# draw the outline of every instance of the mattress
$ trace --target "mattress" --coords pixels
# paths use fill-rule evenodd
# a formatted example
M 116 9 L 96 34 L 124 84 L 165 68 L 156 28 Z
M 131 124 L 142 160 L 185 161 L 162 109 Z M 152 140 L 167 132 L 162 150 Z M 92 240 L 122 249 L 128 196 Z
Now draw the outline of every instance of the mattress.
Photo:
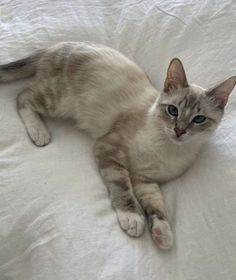
M 0 280 L 116 280 L 121 279 L 134 280 L 236 280 L 236 90 L 232 94 L 228 103 L 223 121 L 210 142 L 206 145 L 194 164 L 183 176 L 162 186 L 169 218 L 175 237 L 174 247 L 169 251 L 161 251 L 153 244 L 147 229 L 141 238 L 137 239 L 130 238 L 120 230 L 115 214 L 111 207 L 106 189 L 98 173 L 92 154 L 93 140 L 75 129 L 71 123 L 54 120 L 46 120 L 52 133 L 52 142 L 44 148 L 37 148 L 30 142 L 16 110 L 15 98 L 28 81 L 0 85 L 0 274 Z M 56 1 L 40 0 L 36 1 L 2 0 L 0 4 L 0 62 L 5 63 L 21 58 L 35 50 L 46 47 L 61 41 L 91 41 L 106 44 L 119 50 L 136 62 L 146 71 L 155 86 L 161 90 L 169 61 L 173 57 L 181 58 L 185 66 L 189 81 L 207 87 L 236 74 L 236 36 L 236 2 L 232 0 L 216 1 L 170 0 L 119 0 L 60 0 Z

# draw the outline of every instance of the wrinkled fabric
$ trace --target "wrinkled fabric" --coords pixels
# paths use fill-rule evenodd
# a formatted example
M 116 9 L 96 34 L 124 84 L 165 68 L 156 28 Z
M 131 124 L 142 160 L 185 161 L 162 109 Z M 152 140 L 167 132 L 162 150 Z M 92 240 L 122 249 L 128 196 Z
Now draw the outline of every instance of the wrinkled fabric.
M 15 96 L 28 82 L 18 82 L 13 84 L 0 86 L 0 270 L 0 280 L 98 280 L 164 280 L 232 280 L 236 279 L 236 110 L 236 91 L 232 92 L 224 119 L 212 140 L 206 145 L 193 166 L 181 177 L 163 186 L 163 190 L 167 206 L 169 218 L 175 237 L 175 243 L 172 249 L 165 252 L 158 250 L 152 242 L 147 229 L 141 238 L 133 239 L 125 235 L 120 229 L 114 212 L 111 208 L 106 189 L 99 176 L 93 158 L 92 151 L 93 141 L 75 129 L 71 123 L 51 120 L 46 121 L 52 133 L 52 141 L 47 147 L 37 148 L 30 142 L 16 110 Z M 204 86 L 210 86 L 228 77 L 236 74 L 236 36 L 236 2 L 232 0 L 218 1 L 202 1 L 180 0 L 176 1 L 152 0 L 141 1 L 127 0 L 118 1 L 102 0 L 60 0 L 56 1 L 40 0 L 36 1 L 2 0 L 0 4 L 0 63 L 6 63 L 27 55 L 33 51 L 61 41 L 94 41 L 111 46 L 121 51 L 144 68 L 157 88 L 161 89 L 169 61 L 173 57 L 179 57 L 184 62 L 189 81 Z

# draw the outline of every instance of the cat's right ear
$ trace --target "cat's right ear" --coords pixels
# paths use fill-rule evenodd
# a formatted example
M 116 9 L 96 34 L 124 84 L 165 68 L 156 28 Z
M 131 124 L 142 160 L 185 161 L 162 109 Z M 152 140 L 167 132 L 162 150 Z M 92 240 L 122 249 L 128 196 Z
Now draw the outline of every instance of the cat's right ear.
M 179 87 L 183 87 L 181 88 L 188 87 L 188 84 L 184 68 L 182 62 L 177 58 L 173 58 L 170 63 L 167 72 L 167 74 L 164 85 L 164 92 L 168 92 L 167 93 L 172 89 L 176 89 Z

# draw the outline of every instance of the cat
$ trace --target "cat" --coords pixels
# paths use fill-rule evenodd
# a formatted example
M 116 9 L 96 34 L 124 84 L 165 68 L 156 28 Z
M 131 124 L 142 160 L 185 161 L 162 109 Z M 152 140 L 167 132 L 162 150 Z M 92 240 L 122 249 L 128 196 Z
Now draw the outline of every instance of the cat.
M 96 141 L 94 147 L 94 153 L 100 174 L 110 194 L 112 206 L 116 212 L 120 226 L 129 236 L 138 237 L 144 232 L 146 215 L 152 239 L 160 249 L 169 249 L 173 243 L 173 235 L 167 219 L 164 200 L 160 190 L 160 185 L 182 174 L 192 163 L 203 145 L 213 133 L 219 124 L 224 112 L 228 98 L 236 83 L 236 76 L 231 77 L 215 87 L 207 90 L 188 83 L 182 62 L 177 58 L 172 59 L 169 65 L 162 92 L 156 90 L 145 73 L 139 66 L 117 51 L 108 47 L 91 43 L 65 42 L 37 52 L 26 58 L 4 65 L 0 66 L 0 82 L 9 82 L 20 79 L 32 77 L 31 84 L 18 95 L 17 102 L 18 112 L 32 141 L 38 146 L 46 146 L 50 141 L 51 137 L 47 127 L 42 120 L 42 116 L 56 117 L 73 119 L 78 127 L 91 135 Z

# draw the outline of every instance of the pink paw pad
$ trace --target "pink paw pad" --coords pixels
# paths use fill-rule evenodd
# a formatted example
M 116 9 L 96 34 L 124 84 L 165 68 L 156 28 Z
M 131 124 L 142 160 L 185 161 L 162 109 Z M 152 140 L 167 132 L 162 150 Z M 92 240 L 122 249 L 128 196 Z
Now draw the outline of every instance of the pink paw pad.
M 154 222 L 153 226 L 151 230 L 151 235 L 153 240 L 157 245 L 160 249 L 164 249 L 164 250 L 168 249 L 172 246 L 173 242 L 173 235 L 171 231 L 170 227 L 167 221 L 160 220 L 156 219 Z
M 159 236 L 162 234 L 161 229 L 157 227 L 157 228 L 154 229 L 154 233 Z

